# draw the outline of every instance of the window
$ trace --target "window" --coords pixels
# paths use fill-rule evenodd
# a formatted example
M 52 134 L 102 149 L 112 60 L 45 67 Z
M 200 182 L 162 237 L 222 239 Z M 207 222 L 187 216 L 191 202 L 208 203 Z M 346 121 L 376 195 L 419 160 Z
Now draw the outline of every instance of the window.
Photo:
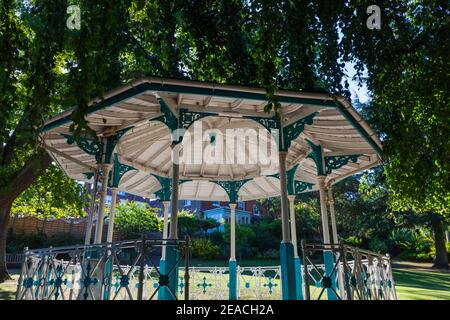
M 238 209 L 244 210 L 244 202 L 239 202 L 238 205 Z
M 184 205 L 185 206 L 191 206 L 192 205 L 192 201 L 190 200 L 185 200 Z
M 123 196 L 125 196 L 125 192 L 121 191 L 118 191 L 118 195 Z
M 216 207 L 220 207 L 220 201 L 215 201 L 211 204 Z
M 260 213 L 259 208 L 257 204 L 254 204 L 253 207 L 253 212 L 255 216 L 256 214 L 258 217 Z

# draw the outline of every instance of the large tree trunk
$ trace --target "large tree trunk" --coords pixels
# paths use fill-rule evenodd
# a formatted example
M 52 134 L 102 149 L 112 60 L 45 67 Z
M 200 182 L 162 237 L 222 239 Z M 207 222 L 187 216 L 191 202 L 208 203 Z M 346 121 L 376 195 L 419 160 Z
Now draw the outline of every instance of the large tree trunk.
M 10 278 L 6 266 L 6 244 L 10 215 L 11 206 L 15 199 L 24 191 L 48 168 L 52 161 L 52 159 L 45 150 L 40 150 L 35 157 L 31 158 L 29 162 L 16 174 L 14 178 L 7 186 L 3 186 L 0 192 L 0 283 L 1 283 Z
M 8 225 L 9 227 L 10 211 L 12 202 L 1 202 L 0 205 L 0 283 L 5 281 L 11 279 L 7 270 L 6 263 L 6 244 Z
M 446 251 L 446 245 L 445 241 L 443 225 L 442 218 L 436 218 L 431 221 L 434 234 L 434 243 L 435 241 L 436 254 L 433 266 L 433 268 L 442 269 L 449 269 L 448 255 Z

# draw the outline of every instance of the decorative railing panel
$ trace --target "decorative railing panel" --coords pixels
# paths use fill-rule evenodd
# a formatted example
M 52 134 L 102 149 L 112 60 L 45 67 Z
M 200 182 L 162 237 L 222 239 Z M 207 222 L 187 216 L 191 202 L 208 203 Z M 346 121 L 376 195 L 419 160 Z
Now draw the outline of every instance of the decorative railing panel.
M 168 287 L 167 281 L 160 281 L 162 276 L 166 277 L 169 275 L 162 275 L 152 253 L 160 246 L 174 247 L 178 252 L 176 264 L 178 268 L 183 259 L 188 266 L 189 258 L 188 241 L 176 240 L 156 240 L 144 239 L 142 240 L 95 245 L 31 250 L 26 250 L 18 285 L 16 299 L 21 300 L 129 300 L 156 299 L 158 291 L 163 287 Z M 189 289 L 189 271 L 183 275 L 184 287 Z M 184 299 L 189 298 L 186 288 Z
M 397 298 L 392 271 L 391 262 L 389 255 L 383 255 L 373 252 L 341 244 L 337 245 L 329 244 L 307 244 L 302 242 L 303 260 L 303 266 L 302 270 L 303 282 L 303 291 L 305 299 L 319 300 L 320 299 L 327 299 L 327 291 L 329 291 L 334 298 L 340 300 L 396 300 Z M 332 255 L 328 272 L 326 271 L 325 264 L 318 264 L 318 261 L 324 260 L 327 253 Z M 307 270 L 306 274 L 303 270 Z

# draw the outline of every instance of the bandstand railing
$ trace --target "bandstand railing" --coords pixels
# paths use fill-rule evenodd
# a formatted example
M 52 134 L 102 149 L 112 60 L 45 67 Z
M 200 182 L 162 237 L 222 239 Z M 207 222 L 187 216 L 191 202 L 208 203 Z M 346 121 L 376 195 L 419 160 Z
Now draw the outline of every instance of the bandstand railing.
M 197 300 L 227 300 L 229 296 L 229 267 L 189 267 L 189 240 L 145 239 L 85 246 L 77 246 L 31 250 L 25 250 L 23 263 L 18 285 L 16 299 L 21 300 L 146 300 L 157 299 L 160 288 L 167 288 L 174 299 Z M 302 242 L 301 271 L 303 285 L 302 292 L 304 300 L 329 299 L 331 294 L 338 300 L 397 300 L 389 255 L 380 254 L 341 244 L 309 244 Z M 267 266 L 237 267 L 237 297 L 241 300 L 282 300 L 281 266 Z M 159 269 L 159 249 L 164 246 L 175 247 L 179 253 L 174 267 L 163 276 Z M 167 283 L 168 274 L 178 271 L 177 292 L 172 292 Z M 324 257 L 326 252 L 332 256 L 327 267 Z
M 16 295 L 16 300 L 148 300 L 155 299 L 159 290 L 164 287 L 168 290 L 174 299 L 178 297 L 170 288 L 167 279 L 171 273 L 176 271 L 183 259 L 187 268 L 183 278 L 185 299 L 189 299 L 189 240 L 153 239 L 144 238 L 141 240 L 127 241 L 84 246 L 76 246 L 30 250 L 25 249 L 23 262 Z M 152 255 L 162 246 L 173 247 L 178 251 L 176 263 L 166 274 L 162 275 L 158 265 Z
M 389 256 L 365 250 L 342 244 L 308 244 L 302 241 L 303 263 L 302 273 L 303 281 L 303 292 L 305 300 L 315 300 L 326 299 L 327 294 L 338 300 L 396 300 L 397 298 L 392 271 L 391 260 Z M 331 255 L 328 268 L 325 266 L 325 257 L 327 253 Z M 324 260 L 324 264 L 318 264 L 317 261 Z

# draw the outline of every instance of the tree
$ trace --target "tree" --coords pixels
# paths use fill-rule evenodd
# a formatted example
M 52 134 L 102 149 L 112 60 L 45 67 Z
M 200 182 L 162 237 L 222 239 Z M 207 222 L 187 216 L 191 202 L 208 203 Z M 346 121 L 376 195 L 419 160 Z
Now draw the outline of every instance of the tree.
M 86 190 L 83 185 L 69 178 L 55 165 L 50 165 L 48 169 L 21 194 L 13 203 L 11 210 L 12 215 L 20 214 L 33 215 L 41 218 L 54 217 L 81 217 L 86 215 L 84 208 L 88 205 Z
M 180 236 L 191 236 L 189 237 L 204 236 L 207 232 L 207 230 L 215 228 L 219 226 L 220 224 L 214 220 L 209 218 L 207 219 L 200 219 L 194 214 L 189 211 L 185 210 L 180 210 L 178 213 L 178 231 Z
M 126 239 L 132 239 L 141 237 L 144 233 L 157 231 L 161 231 L 162 226 L 162 222 L 157 215 L 157 209 L 153 208 L 148 205 L 143 205 L 132 201 L 128 201 L 125 203 L 121 203 L 116 206 L 115 227 L 119 233 L 121 238 Z
M 343 20 L 349 22 L 342 26 L 347 59 L 355 61 L 360 77 L 366 70 L 367 76 L 359 78 L 362 83 L 366 83 L 372 95 L 372 101 L 367 107 L 366 113 L 370 115 L 371 122 L 379 131 L 383 139 L 383 157 L 385 161 L 386 184 L 389 195 L 389 204 L 395 211 L 412 211 L 419 214 L 435 213 L 444 217 L 433 221 L 437 252 L 434 267 L 449 268 L 448 263 L 443 232 L 442 222 L 450 213 L 450 141 L 447 134 L 450 129 L 450 63 L 448 57 L 450 42 L 449 3 L 444 1 L 400 1 L 382 2 L 382 28 L 378 31 L 360 27 L 367 17 L 362 1 L 355 1 L 343 15 Z

